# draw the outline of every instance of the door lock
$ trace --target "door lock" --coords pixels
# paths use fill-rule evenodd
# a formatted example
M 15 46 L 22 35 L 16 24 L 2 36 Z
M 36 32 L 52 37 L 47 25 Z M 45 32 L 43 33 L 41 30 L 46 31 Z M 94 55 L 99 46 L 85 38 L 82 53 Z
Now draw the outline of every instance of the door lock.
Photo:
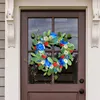
M 79 81 L 80 83 L 84 83 L 84 79 L 80 79 Z

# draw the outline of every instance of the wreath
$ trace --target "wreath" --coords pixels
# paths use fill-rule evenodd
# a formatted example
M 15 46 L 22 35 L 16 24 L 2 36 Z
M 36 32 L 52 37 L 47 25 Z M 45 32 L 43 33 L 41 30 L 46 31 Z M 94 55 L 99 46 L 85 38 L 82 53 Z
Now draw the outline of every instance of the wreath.
M 67 70 L 69 65 L 70 67 L 72 64 L 73 59 L 73 55 L 72 54 L 74 49 L 74 45 L 67 40 L 71 39 L 71 35 L 69 34 L 59 32 L 56 34 L 55 32 L 51 32 L 50 30 L 48 31 L 43 33 L 43 35 L 39 35 L 32 33 L 31 37 L 32 39 L 32 49 L 33 53 L 32 51 L 31 56 L 30 65 L 37 65 L 39 71 L 40 70 L 44 72 L 44 76 L 48 75 L 49 76 L 53 74 L 55 75 L 55 79 L 59 78 L 57 76 L 58 73 L 61 73 L 63 68 L 65 68 Z M 47 55 L 46 52 L 46 48 L 48 48 L 53 49 L 51 48 L 55 46 L 60 48 L 60 52 L 55 56 L 57 57 L 52 57 Z

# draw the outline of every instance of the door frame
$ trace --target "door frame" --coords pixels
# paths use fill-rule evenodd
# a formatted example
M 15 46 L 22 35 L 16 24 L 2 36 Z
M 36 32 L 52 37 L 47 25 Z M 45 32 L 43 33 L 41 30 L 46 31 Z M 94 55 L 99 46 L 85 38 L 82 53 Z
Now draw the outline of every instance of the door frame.
M 21 13 L 21 24 L 20 43 L 21 43 L 20 48 L 20 55 L 21 59 L 20 64 L 21 62 L 20 68 L 21 66 L 21 71 L 20 76 L 21 74 L 21 81 L 20 79 L 21 85 L 21 96 L 22 100 L 26 100 L 28 92 L 46 92 L 66 92 L 66 93 L 70 92 L 75 92 L 77 93 L 79 98 L 84 98 L 85 96 L 86 90 L 85 85 L 86 81 L 85 76 L 85 45 L 85 38 L 86 40 L 85 34 L 86 36 L 85 29 L 86 29 L 85 24 L 85 10 L 75 10 L 77 11 L 69 10 L 71 11 L 67 10 L 32 10 L 28 11 L 26 10 L 22 10 Z M 28 59 L 28 28 L 28 18 L 33 18 L 31 17 L 40 18 L 53 18 L 51 17 L 60 18 L 77 18 L 78 20 L 78 70 L 77 83 L 75 84 L 50 84 L 28 84 L 28 73 L 27 62 L 24 61 L 24 59 Z M 85 93 L 83 95 L 79 94 L 79 90 L 81 89 L 84 89 Z M 83 84 L 82 85 L 79 81 L 80 79 L 84 79 L 85 80 Z M 84 25 L 81 25 L 82 24 Z M 53 91 L 50 91 L 51 90 Z
M 7 30 L 8 32 L 7 25 L 7 19 L 5 22 L 5 57 L 5 92 L 5 100 L 20 100 L 20 10 L 23 9 L 67 9 L 65 10 L 72 9 L 78 9 L 78 10 L 82 9 L 86 10 L 86 100 L 91 100 L 98 99 L 100 98 L 99 89 L 100 91 L 99 83 L 100 85 L 100 80 L 97 78 L 96 77 L 100 76 L 99 69 L 100 71 L 99 62 L 100 56 L 97 55 L 100 55 L 100 48 L 96 49 L 97 48 L 92 49 L 91 46 L 91 39 L 92 21 L 92 1 L 90 0 L 68 0 L 61 2 L 63 1 L 56 3 L 55 4 L 52 0 L 47 2 L 48 1 L 44 0 L 44 2 L 40 2 L 40 4 L 36 1 L 30 0 L 30 2 L 26 0 L 15 0 L 14 18 L 15 19 L 14 22 L 15 26 L 16 26 L 14 31 L 16 35 L 15 41 L 16 47 L 14 48 L 8 48 L 8 37 Z M 97 58 L 96 63 L 94 62 L 94 58 Z M 94 71 L 94 66 L 96 66 L 95 70 Z M 6 13 L 7 11 L 7 6 L 6 8 Z M 95 81 L 92 80 L 95 79 Z M 94 92 L 95 91 L 97 92 Z

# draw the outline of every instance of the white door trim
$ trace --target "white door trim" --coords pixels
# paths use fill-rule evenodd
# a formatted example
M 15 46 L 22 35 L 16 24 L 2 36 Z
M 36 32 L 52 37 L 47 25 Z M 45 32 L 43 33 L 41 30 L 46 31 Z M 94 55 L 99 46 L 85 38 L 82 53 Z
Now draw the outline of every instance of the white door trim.
M 13 34 L 15 38 L 14 37 L 15 43 L 15 48 L 8 48 L 8 32 L 9 32 L 7 27 L 8 25 L 7 19 L 6 17 L 5 27 L 6 31 L 5 34 L 5 100 L 20 100 L 20 9 L 56 9 L 86 9 L 86 100 L 99 100 L 100 98 L 99 89 L 100 91 L 100 79 L 97 77 L 100 76 L 100 69 L 99 65 L 100 53 L 100 48 L 91 48 L 91 42 L 92 24 L 92 20 L 93 16 L 92 11 L 92 1 L 90 0 L 59 0 L 59 2 L 57 2 L 53 0 L 15 0 L 14 7 L 14 22 L 13 20 L 15 27 L 14 34 Z M 7 11 L 7 1 L 9 0 L 6 0 L 6 13 Z

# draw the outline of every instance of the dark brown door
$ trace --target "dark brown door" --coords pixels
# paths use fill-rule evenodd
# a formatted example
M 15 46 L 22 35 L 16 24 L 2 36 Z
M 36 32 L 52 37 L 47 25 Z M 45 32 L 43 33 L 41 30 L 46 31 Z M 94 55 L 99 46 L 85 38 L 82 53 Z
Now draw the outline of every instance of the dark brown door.
M 85 92 L 86 94 L 85 87 L 85 11 L 65 11 L 67 10 L 61 11 L 49 11 L 51 10 L 45 11 L 41 11 L 36 10 L 38 11 L 21 11 L 21 100 L 85 100 Z M 31 51 L 32 53 L 31 47 L 32 43 L 31 38 L 31 34 L 33 31 L 36 35 L 38 31 L 38 33 L 42 34 L 44 31 L 48 31 L 46 30 L 51 30 L 55 32 L 58 32 L 71 33 L 73 38 L 70 41 L 75 45 L 75 49 L 73 55 L 74 56 L 74 60 L 72 66 L 67 69 L 69 70 L 65 70 L 63 69 L 62 73 L 58 74 L 59 77 L 55 82 L 52 76 L 48 77 L 44 77 L 42 72 L 38 70 L 37 69 L 36 67 L 32 66 L 29 65 L 30 55 Z M 59 48 L 55 48 L 55 49 L 52 50 L 52 49 L 46 52 L 49 57 L 53 52 L 53 56 L 54 56 L 60 51 Z

